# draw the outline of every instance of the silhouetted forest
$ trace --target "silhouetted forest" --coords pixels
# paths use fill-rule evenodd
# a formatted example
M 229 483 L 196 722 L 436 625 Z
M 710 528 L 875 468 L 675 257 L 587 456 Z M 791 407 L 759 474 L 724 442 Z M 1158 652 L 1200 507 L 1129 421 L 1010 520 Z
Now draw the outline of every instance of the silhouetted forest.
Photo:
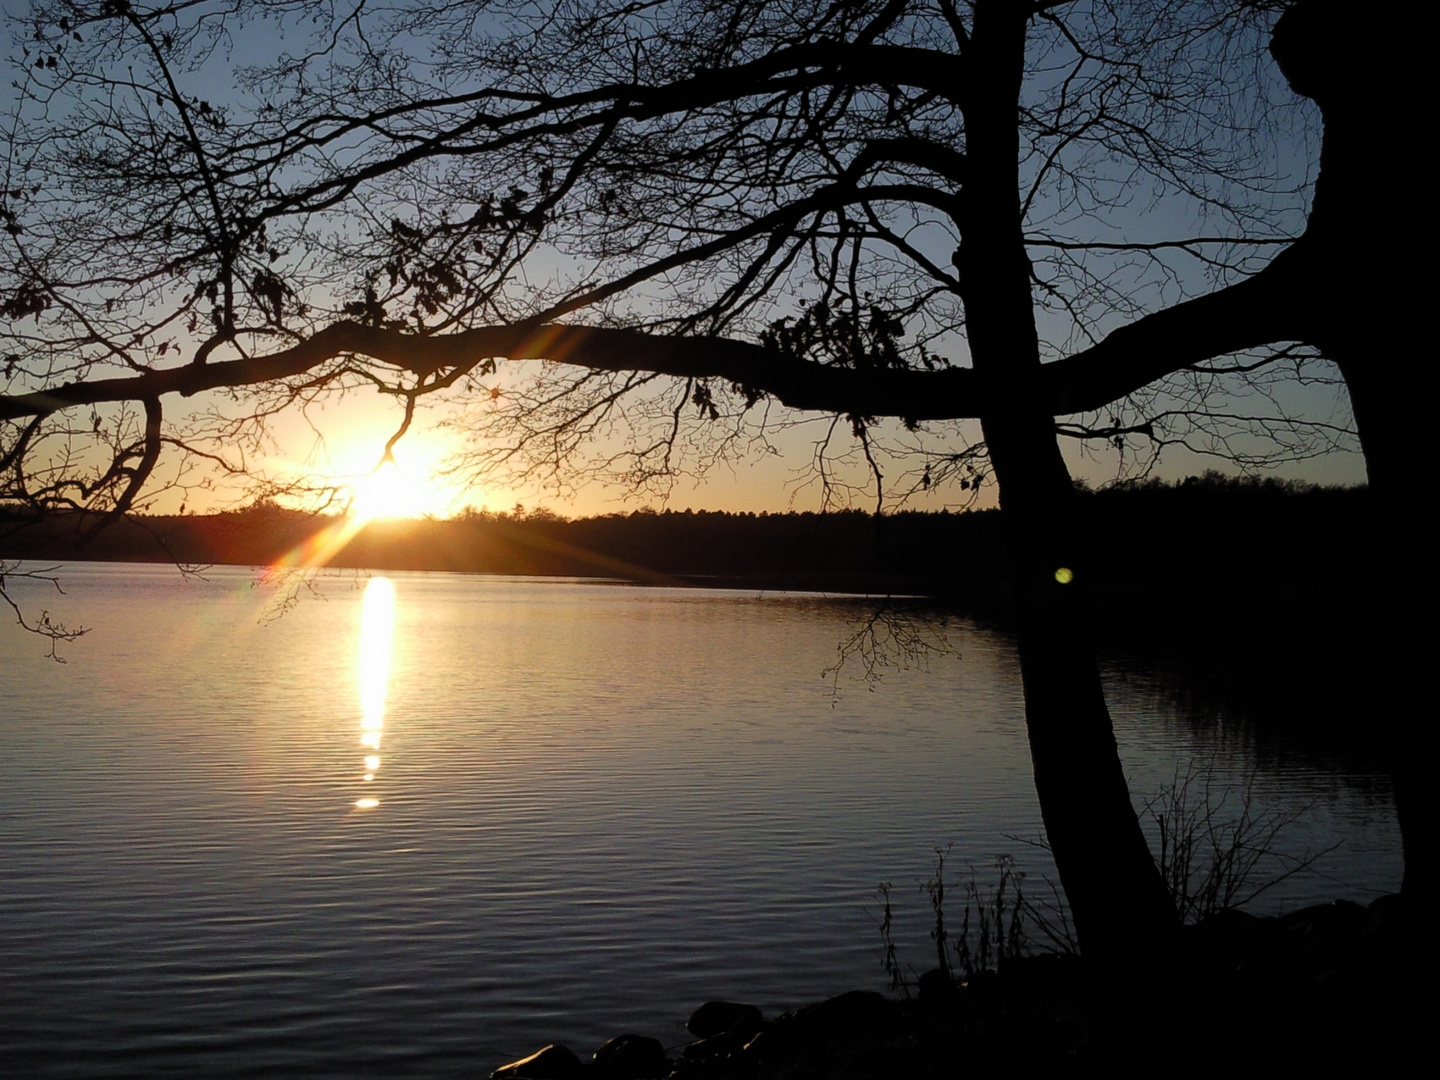
M 860 512 L 772 514 L 644 510 L 569 520 L 546 510 L 506 512 L 469 512 L 447 520 L 386 520 L 370 522 L 328 561 L 332 566 L 500 574 L 604 577 L 647 583 L 925 595 L 950 600 L 977 611 L 1003 617 L 1008 595 L 999 512 L 898 512 L 879 517 Z M 1096 610 L 1141 614 L 1142 621 L 1186 619 L 1188 606 L 1238 613 L 1350 602 L 1366 594 L 1377 553 L 1366 529 L 1370 501 L 1366 488 L 1324 488 L 1270 479 L 1231 478 L 1212 473 L 1173 484 L 1152 481 L 1079 493 L 1078 529 L 1069 541 Z M 261 503 L 241 511 L 203 516 L 135 516 L 85 536 L 97 522 L 76 513 L 29 525 L 12 512 L 0 519 L 0 557 L 257 565 L 298 559 L 317 536 L 341 521 Z M 1144 600 L 1163 595 L 1171 607 L 1146 611 Z
M 380 520 L 369 523 L 329 560 L 329 565 L 378 569 L 605 577 L 646 583 L 921 594 L 1003 608 L 1007 590 L 999 512 L 900 512 L 878 517 L 861 512 L 779 514 L 643 510 L 570 520 L 545 510 L 503 513 L 469 511 L 446 520 Z M 1135 593 L 1203 591 L 1207 604 L 1226 593 L 1241 607 L 1267 606 L 1297 595 L 1362 591 L 1372 553 L 1367 551 L 1368 490 L 1361 488 L 1324 488 L 1270 479 L 1231 478 L 1212 473 L 1171 484 L 1153 481 L 1079 493 L 1078 530 L 1071 540 L 1076 568 L 1084 566 L 1095 604 L 1123 609 Z M 135 516 L 93 532 L 95 518 L 73 513 L 30 524 L 14 512 L 0 511 L 0 557 L 257 565 L 299 557 L 311 540 L 341 521 L 261 503 L 243 510 L 206 516 Z

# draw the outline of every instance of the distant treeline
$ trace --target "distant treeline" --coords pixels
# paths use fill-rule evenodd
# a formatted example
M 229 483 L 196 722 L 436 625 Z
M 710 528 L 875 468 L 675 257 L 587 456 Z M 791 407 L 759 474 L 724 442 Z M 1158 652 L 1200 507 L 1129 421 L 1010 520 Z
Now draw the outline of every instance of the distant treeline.
M 878 517 L 861 512 L 772 514 L 644 510 L 569 520 L 548 511 L 508 513 L 468 512 L 450 520 L 372 521 L 327 558 L 332 566 L 524 575 L 601 576 L 646 582 L 941 595 L 980 607 L 1003 606 L 1006 593 L 1001 515 L 997 512 L 898 512 Z M 1275 480 L 1235 479 L 1211 474 L 1173 484 L 1149 482 L 1080 492 L 1072 542 L 1077 566 L 1088 567 L 1100 604 L 1154 591 L 1234 592 L 1238 603 L 1286 596 L 1343 578 L 1354 584 L 1367 562 L 1366 489 L 1319 488 Z M 0 557 L 60 560 L 168 561 L 186 564 L 262 564 L 303 560 L 342 528 L 342 521 L 262 503 L 241 511 L 203 516 L 139 516 L 111 524 L 89 536 L 96 519 L 63 514 L 35 524 L 0 510 Z
M 644 582 L 873 591 L 910 591 L 961 575 L 957 559 L 972 569 L 992 562 L 999 554 L 998 515 L 903 513 L 879 519 L 859 512 L 770 514 L 639 510 L 629 513 L 568 520 L 544 511 L 525 514 L 470 512 L 447 520 L 379 520 L 369 523 L 324 561 L 333 566 L 522 575 L 605 577 Z M 262 504 L 241 511 L 205 516 L 139 516 L 111 524 L 89 540 L 83 534 L 95 521 L 65 514 L 34 525 L 0 519 L 0 557 L 63 560 L 166 561 L 187 564 L 263 564 L 304 561 L 344 528 L 343 521 Z

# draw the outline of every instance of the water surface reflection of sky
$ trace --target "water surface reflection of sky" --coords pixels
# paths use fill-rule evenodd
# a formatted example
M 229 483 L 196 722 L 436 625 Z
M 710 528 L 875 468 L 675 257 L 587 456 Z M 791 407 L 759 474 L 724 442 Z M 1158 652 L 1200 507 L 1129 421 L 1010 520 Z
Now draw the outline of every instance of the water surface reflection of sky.
M 946 627 L 954 652 L 886 671 L 873 692 L 855 667 L 821 678 L 870 606 L 820 597 L 397 572 L 362 582 L 337 571 L 315 581 L 327 601 L 298 603 L 280 619 L 262 620 L 279 589 L 236 567 L 183 577 L 161 566 L 81 564 L 63 572 L 74 621 L 95 628 L 55 665 L 29 635 L 0 633 L 0 972 L 0 1076 L 354 1077 L 381 1073 L 419 1080 L 472 1074 L 556 1040 L 585 1050 L 624 1030 L 663 1037 L 707 998 L 753 1001 L 770 1015 L 845 988 L 883 987 L 875 883 L 891 881 L 902 964 L 934 965 L 933 914 L 921 885 L 946 847 L 956 879 L 988 880 L 997 853 L 1014 854 L 1030 897 L 1045 897 L 1046 853 L 1023 842 L 1040 833 L 1014 644 L 1008 637 L 956 618 Z M 1195 763 L 1238 794 L 1254 775 L 1254 809 L 1304 813 L 1284 839 L 1289 853 L 1344 846 L 1256 903 L 1265 912 L 1343 897 L 1364 900 L 1400 884 L 1399 840 L 1385 778 L 1294 750 L 1260 756 L 1235 715 L 1192 716 L 1148 669 L 1108 665 L 1107 689 L 1132 793 L 1143 798 Z M 36 611 L 55 600 L 40 587 L 22 586 Z

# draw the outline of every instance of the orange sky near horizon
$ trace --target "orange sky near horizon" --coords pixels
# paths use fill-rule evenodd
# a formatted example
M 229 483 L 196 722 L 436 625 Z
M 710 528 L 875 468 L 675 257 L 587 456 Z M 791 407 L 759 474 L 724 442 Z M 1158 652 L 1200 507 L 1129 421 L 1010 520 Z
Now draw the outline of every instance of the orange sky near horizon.
M 711 467 L 703 476 L 677 476 L 667 498 L 639 495 L 620 485 L 590 482 L 568 493 L 524 483 L 466 483 L 463 477 L 444 474 L 447 458 L 462 448 L 462 434 L 422 415 L 394 449 L 394 463 L 377 470 L 386 444 L 398 422 L 398 410 L 391 400 L 358 396 L 303 415 L 278 417 L 273 426 L 274 452 L 254 462 L 256 472 L 278 483 L 335 485 L 338 502 L 362 517 L 450 517 L 467 509 L 509 511 L 518 503 L 572 517 L 624 512 L 641 508 L 773 512 L 820 510 L 824 495 L 813 467 L 818 426 L 778 431 L 771 440 L 778 453 L 756 453 Z M 994 506 L 996 494 L 993 482 L 983 487 L 977 499 L 953 486 L 902 500 L 900 470 L 886 467 L 886 508 L 933 510 Z M 1358 454 L 1334 454 L 1277 468 L 1272 475 L 1318 483 L 1347 485 L 1365 482 L 1363 458 Z M 153 513 L 177 513 L 183 497 L 188 512 L 207 513 L 246 502 L 243 490 L 218 484 L 208 491 L 162 491 L 144 509 Z M 1086 454 L 1074 439 L 1061 440 L 1072 474 L 1098 488 L 1116 477 L 1114 452 L 1101 456 Z M 1170 448 L 1154 473 L 1170 481 L 1216 468 L 1226 473 L 1239 471 L 1223 460 Z M 857 485 L 848 505 L 870 510 L 875 506 L 874 481 L 854 466 L 840 475 Z M 847 429 L 840 449 L 850 449 L 851 437 Z

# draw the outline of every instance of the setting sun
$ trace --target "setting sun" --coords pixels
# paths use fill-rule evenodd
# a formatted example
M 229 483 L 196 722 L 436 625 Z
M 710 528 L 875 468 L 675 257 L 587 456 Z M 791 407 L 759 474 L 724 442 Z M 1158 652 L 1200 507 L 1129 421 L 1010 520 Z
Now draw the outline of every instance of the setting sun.
M 353 495 L 350 508 L 350 516 L 365 521 L 380 518 L 415 518 L 434 512 L 436 497 L 427 475 L 420 471 L 404 467 L 393 461 L 386 461 L 372 472 L 353 479 L 349 485 Z
M 372 520 L 447 516 L 463 503 L 468 493 L 463 486 L 442 475 L 442 467 L 454 449 L 449 441 L 431 432 L 413 432 L 394 448 L 393 456 L 375 465 L 382 448 L 371 439 L 352 436 L 343 442 L 337 438 L 332 445 L 330 477 L 348 506 L 347 517 L 361 524 Z

